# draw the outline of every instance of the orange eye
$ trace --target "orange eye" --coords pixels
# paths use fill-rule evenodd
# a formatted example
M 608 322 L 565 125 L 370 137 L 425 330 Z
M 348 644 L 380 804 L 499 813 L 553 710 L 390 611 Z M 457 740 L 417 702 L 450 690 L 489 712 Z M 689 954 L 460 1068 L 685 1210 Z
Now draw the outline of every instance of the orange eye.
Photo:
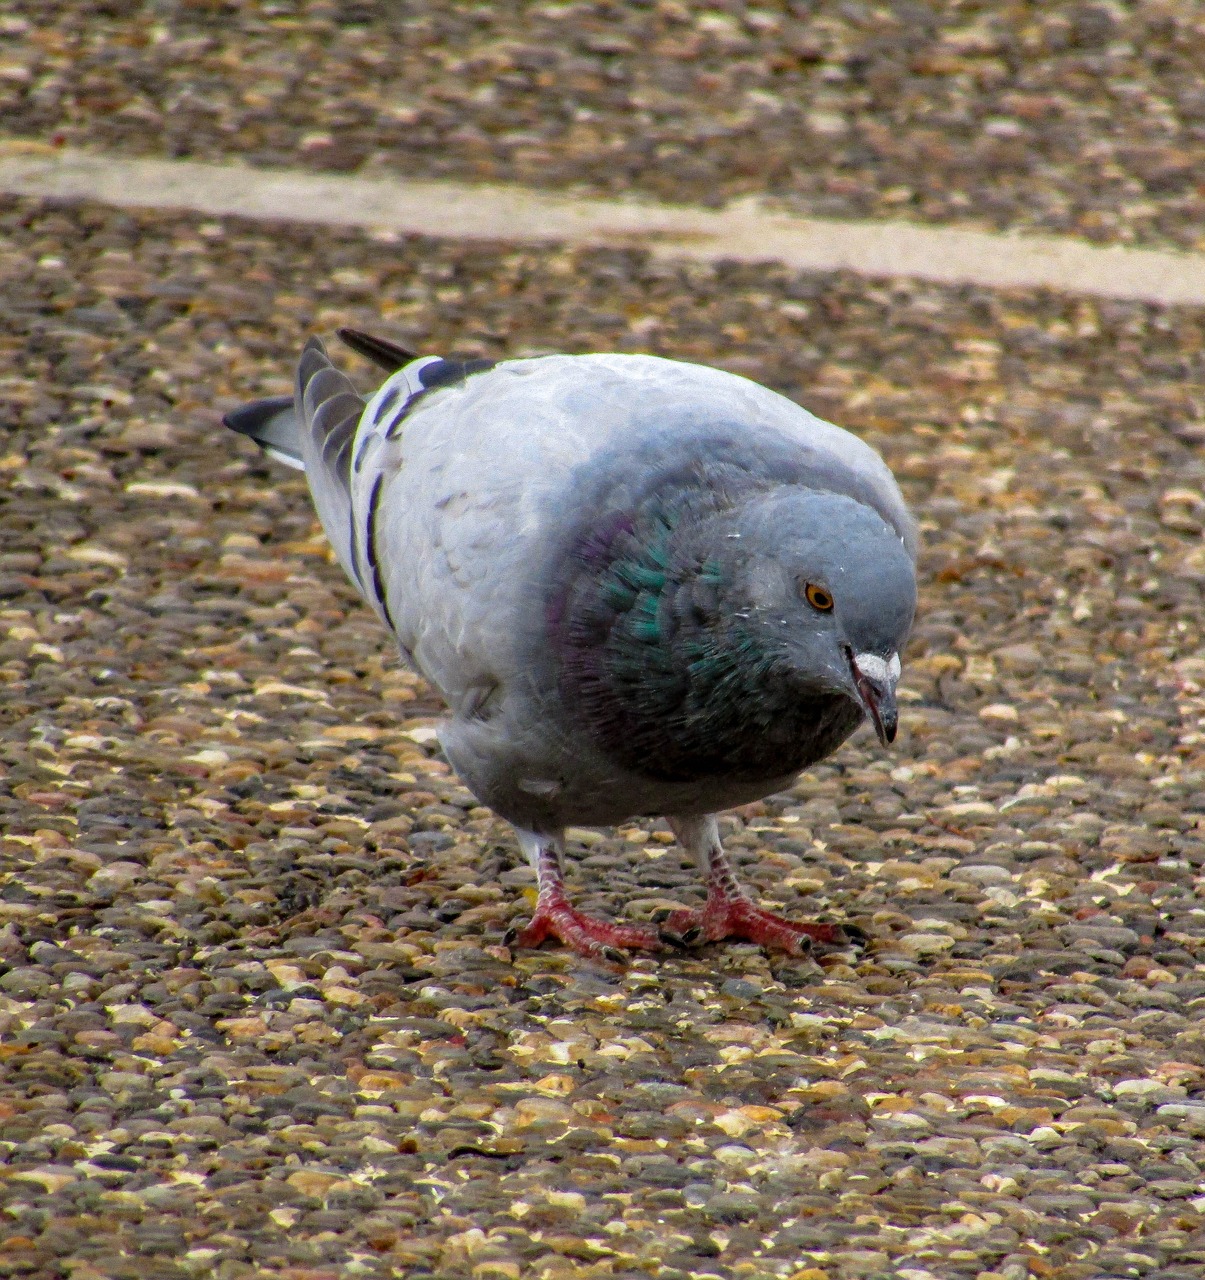
M 804 588 L 804 594 L 807 601 L 812 607 L 821 612 L 831 611 L 834 603 L 831 593 L 824 587 L 811 583 L 807 583 Z

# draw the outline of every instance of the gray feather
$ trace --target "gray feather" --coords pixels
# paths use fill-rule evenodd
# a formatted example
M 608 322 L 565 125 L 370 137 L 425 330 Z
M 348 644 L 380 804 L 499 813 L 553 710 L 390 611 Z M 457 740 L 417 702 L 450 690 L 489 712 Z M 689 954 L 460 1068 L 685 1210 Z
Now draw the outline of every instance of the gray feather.
M 346 376 L 332 366 L 320 341 L 311 338 L 304 349 L 298 366 L 295 393 L 296 411 L 301 423 L 302 454 L 313 499 L 320 519 L 345 572 L 364 591 L 364 578 L 357 551 L 355 516 L 351 482 L 351 460 L 355 433 L 365 404 Z

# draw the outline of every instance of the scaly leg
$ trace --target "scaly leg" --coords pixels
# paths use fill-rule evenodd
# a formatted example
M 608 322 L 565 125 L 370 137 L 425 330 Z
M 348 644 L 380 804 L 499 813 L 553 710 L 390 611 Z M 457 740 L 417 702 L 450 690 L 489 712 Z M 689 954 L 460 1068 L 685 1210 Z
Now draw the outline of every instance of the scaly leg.
M 561 864 L 563 841 L 561 834 L 540 834 L 516 828 L 520 844 L 536 871 L 538 883 L 538 896 L 535 914 L 525 928 L 507 933 L 506 944 L 513 947 L 537 947 L 550 935 L 580 955 L 622 964 L 627 958 L 624 948 L 635 948 L 654 951 L 665 949 L 653 930 L 595 919 L 571 907 L 564 891 Z
M 693 944 L 735 937 L 759 943 L 769 948 L 797 955 L 806 951 L 812 940 L 824 943 L 839 944 L 847 941 L 847 933 L 838 925 L 794 922 L 758 907 L 744 892 L 722 847 L 714 814 L 699 817 L 667 818 L 676 838 L 693 856 L 707 882 L 708 898 L 702 910 L 684 909 L 672 912 L 660 923 L 665 936 Z

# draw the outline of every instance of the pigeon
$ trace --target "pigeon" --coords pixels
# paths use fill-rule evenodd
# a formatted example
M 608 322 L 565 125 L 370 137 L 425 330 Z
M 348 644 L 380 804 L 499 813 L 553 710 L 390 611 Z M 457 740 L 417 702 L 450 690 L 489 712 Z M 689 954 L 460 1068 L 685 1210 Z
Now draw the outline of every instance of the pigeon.
M 438 736 L 447 758 L 472 794 L 512 824 L 539 883 L 533 917 L 506 937 L 512 947 L 535 947 L 551 937 L 584 956 L 620 964 L 630 952 L 738 938 L 792 954 L 849 939 L 839 924 L 795 922 L 759 907 L 738 882 L 720 841 L 716 813 L 786 789 L 803 770 L 833 753 L 866 718 L 885 747 L 897 734 L 896 686 L 916 604 L 917 527 L 885 462 L 867 443 L 751 380 L 717 369 L 644 354 L 547 355 L 498 361 L 420 357 L 388 340 L 345 328 L 339 338 L 389 374 L 367 400 L 313 338 L 299 356 L 294 395 L 256 400 L 223 420 L 284 463 L 304 470 L 318 516 L 343 570 L 397 641 L 402 657 L 436 689 L 449 709 Z M 598 919 L 572 907 L 562 879 L 565 830 L 662 815 L 707 882 L 705 906 L 664 911 L 650 928 Z

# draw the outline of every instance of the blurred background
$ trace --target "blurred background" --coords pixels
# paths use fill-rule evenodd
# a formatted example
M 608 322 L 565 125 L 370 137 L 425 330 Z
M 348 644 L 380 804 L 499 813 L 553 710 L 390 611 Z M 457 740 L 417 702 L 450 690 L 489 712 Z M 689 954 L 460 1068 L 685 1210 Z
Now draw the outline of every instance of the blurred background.
M 1 23 L 0 107 L 6 135 L 155 155 L 238 159 L 269 165 L 525 183 L 712 205 L 751 195 L 820 215 L 906 217 L 1071 233 L 1099 241 L 1200 247 L 1205 216 L 1200 157 L 1205 133 L 1204 36 L 1200 6 L 1180 0 L 960 3 L 807 0 L 767 4 L 657 2 L 433 4 L 365 0 L 263 3 L 180 0 L 122 4 L 75 0 L 8 0 Z

